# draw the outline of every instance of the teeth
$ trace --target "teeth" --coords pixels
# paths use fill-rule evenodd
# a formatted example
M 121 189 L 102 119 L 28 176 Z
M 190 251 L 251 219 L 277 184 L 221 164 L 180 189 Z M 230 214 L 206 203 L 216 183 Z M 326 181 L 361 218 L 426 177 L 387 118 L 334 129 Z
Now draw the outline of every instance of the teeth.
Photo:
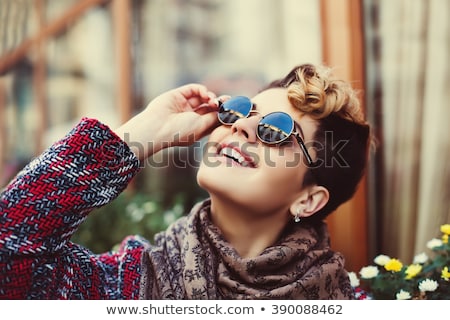
M 220 154 L 231 158 L 236 161 L 241 165 L 246 167 L 250 165 L 249 164 L 245 159 L 239 152 L 234 149 L 227 147 L 225 147 L 221 149 Z

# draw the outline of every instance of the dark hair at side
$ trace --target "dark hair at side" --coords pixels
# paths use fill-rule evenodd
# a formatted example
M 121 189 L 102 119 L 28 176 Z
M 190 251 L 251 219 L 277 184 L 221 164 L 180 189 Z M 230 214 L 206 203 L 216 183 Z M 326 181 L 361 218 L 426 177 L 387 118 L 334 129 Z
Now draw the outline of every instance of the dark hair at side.
M 279 87 L 288 88 L 288 97 L 291 104 L 303 113 L 311 116 L 319 123 L 312 142 L 316 153 L 316 163 L 308 170 L 304 178 L 303 187 L 314 184 L 326 187 L 330 195 L 328 203 L 320 211 L 309 217 L 303 219 L 312 222 L 322 221 L 340 205 L 350 199 L 354 194 L 364 174 L 367 165 L 370 142 L 370 127 L 364 119 L 362 111 L 354 90 L 347 82 L 334 78 L 331 74 L 331 69 L 324 66 L 315 66 L 308 63 L 294 68 L 283 78 L 271 82 L 264 90 Z
M 325 187 L 329 192 L 329 200 L 325 207 L 310 217 L 304 220 L 317 221 L 322 220 L 335 210 L 340 205 L 350 199 L 354 194 L 367 166 L 370 130 L 369 126 L 349 121 L 333 114 L 332 114 L 320 121 L 314 137 L 314 143 L 316 151 L 316 162 L 314 166 L 307 171 L 304 179 L 303 186 L 310 185 L 316 183 Z

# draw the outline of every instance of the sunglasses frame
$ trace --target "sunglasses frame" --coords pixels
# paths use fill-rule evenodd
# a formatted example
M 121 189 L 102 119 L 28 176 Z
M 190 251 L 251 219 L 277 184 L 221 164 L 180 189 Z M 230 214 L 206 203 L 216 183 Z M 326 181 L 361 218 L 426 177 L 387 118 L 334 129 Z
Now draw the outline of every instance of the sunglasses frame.
M 232 126 L 237 120 L 249 117 L 254 108 L 254 104 L 248 97 L 242 96 L 236 96 L 224 102 L 219 101 L 219 105 L 218 118 L 221 124 Z M 281 143 L 286 140 L 293 134 L 307 160 L 308 166 L 312 166 L 314 163 L 309 153 L 303 140 L 300 135 L 295 129 L 295 122 L 291 116 L 285 112 L 280 111 L 276 111 L 264 115 L 258 123 L 258 128 L 261 124 L 262 126 L 261 121 L 271 115 L 278 114 L 284 114 L 290 119 L 292 124 L 291 131 L 287 134 L 285 138 L 279 141 L 274 142 L 270 142 L 266 141 L 260 137 L 258 130 L 256 128 L 256 134 L 259 140 L 264 143 L 270 145 L 276 145 Z M 223 105 L 237 98 L 245 98 L 249 103 L 250 108 L 246 115 L 234 110 L 224 108 Z M 220 117 L 220 113 L 224 111 L 233 113 L 239 118 L 233 122 L 229 123 L 223 121 Z M 278 130 L 282 131 L 281 129 L 277 128 Z

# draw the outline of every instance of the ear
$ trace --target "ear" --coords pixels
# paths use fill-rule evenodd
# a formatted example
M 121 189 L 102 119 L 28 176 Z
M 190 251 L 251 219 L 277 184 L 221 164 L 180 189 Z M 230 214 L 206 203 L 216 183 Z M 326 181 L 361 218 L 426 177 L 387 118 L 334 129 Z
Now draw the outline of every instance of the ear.
M 323 208 L 327 203 L 329 199 L 329 192 L 325 187 L 321 186 L 311 186 L 302 191 L 298 198 L 291 204 L 290 211 L 293 216 L 297 216 L 303 218 L 311 216 Z

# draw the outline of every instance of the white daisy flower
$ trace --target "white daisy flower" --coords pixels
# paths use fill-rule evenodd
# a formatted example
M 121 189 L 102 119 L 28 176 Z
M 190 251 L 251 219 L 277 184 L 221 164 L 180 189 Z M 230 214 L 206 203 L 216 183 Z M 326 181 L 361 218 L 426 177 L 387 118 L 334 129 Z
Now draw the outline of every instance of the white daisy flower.
M 442 245 L 443 244 L 441 239 L 438 239 L 434 238 L 430 240 L 427 243 L 427 248 L 432 249 L 436 247 L 438 247 Z
M 402 288 L 396 295 L 396 299 L 399 300 L 407 300 L 411 299 L 411 295 L 408 291 L 404 291 Z
M 418 254 L 414 256 L 413 263 L 414 264 L 424 264 L 428 259 L 428 258 L 427 254 L 423 252 L 423 253 Z
M 392 259 L 388 256 L 383 254 L 381 254 L 376 257 L 375 256 L 374 262 L 378 265 L 383 266 Z
M 361 269 L 359 273 L 361 277 L 362 278 L 366 279 L 370 279 L 375 277 L 377 276 L 379 272 L 378 267 L 374 266 L 368 266 L 361 268 Z
M 421 292 L 430 291 L 430 292 L 435 291 L 438 287 L 438 283 L 434 280 L 429 279 L 425 279 L 419 283 L 419 289 Z
M 355 272 L 349 272 L 348 275 L 349 275 L 350 283 L 352 287 L 358 287 L 360 285 L 360 281 L 357 276 Z

